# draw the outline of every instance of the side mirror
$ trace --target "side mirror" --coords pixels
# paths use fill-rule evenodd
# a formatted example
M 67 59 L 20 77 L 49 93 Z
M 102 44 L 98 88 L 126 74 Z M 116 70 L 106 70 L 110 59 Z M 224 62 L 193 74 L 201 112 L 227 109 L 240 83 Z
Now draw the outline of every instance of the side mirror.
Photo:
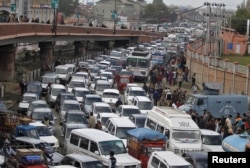
M 94 153 L 98 155 L 99 155 L 99 151 L 95 151 Z

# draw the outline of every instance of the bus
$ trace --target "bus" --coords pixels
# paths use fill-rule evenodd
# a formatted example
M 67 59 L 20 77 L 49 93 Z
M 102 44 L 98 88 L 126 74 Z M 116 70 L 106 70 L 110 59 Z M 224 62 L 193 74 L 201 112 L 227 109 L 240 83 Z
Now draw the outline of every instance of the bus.
M 131 55 L 127 57 L 127 65 L 129 69 L 129 70 L 133 71 L 134 75 L 134 78 L 137 79 L 142 80 L 146 80 L 148 76 L 150 69 L 151 54 L 147 51 L 142 49 L 136 49 Z

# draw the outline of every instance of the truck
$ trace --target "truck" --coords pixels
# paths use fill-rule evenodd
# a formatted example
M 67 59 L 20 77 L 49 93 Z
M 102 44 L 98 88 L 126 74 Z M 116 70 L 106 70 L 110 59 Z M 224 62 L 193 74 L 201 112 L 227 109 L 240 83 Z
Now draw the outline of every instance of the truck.
M 23 117 L 18 115 L 14 113 L 8 112 L 0 112 L 0 132 L 3 138 L 4 137 L 8 137 L 10 138 L 24 136 L 39 139 L 39 134 L 38 134 L 36 126 L 30 125 L 28 124 L 32 122 L 32 119 L 27 117 Z
M 147 168 L 147 164 L 150 156 L 152 152 L 157 151 L 161 151 L 165 150 L 166 138 L 166 136 L 160 133 L 155 131 L 148 128 L 134 128 L 136 129 L 127 130 L 128 136 L 129 134 L 127 143 L 128 153 L 132 156 L 141 161 L 141 164 L 142 168 Z
M 237 113 L 240 113 L 242 117 L 243 113 L 248 113 L 248 97 L 247 95 L 237 94 L 229 94 L 231 95 L 223 94 L 219 94 L 219 89 L 217 86 L 218 89 L 213 89 L 214 84 L 210 83 L 210 84 L 206 83 L 203 87 L 203 93 L 201 94 L 190 94 L 187 99 L 185 103 L 181 106 L 178 108 L 181 110 L 188 112 L 192 109 L 194 111 L 198 112 L 199 115 L 203 115 L 204 110 L 211 113 L 212 116 L 216 118 L 221 118 L 219 117 L 223 116 L 227 117 L 228 115 L 232 115 L 233 119 L 235 117 Z
M 43 150 L 37 149 L 17 149 L 16 154 L 16 156 L 12 158 L 7 159 L 6 163 L 6 167 L 11 168 L 48 168 L 48 166 L 44 163 L 46 163 Z

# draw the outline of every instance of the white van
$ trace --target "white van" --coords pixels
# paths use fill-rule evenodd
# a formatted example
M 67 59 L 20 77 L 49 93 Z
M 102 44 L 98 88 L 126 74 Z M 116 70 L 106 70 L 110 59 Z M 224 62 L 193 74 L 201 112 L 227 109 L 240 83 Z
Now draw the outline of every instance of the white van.
M 70 73 L 70 69 L 72 69 L 68 66 L 63 65 L 59 65 L 55 67 L 55 73 L 58 74 L 62 84 L 67 84 L 69 81 L 71 76 Z
M 148 161 L 147 168 L 182 168 L 192 168 L 193 166 L 182 157 L 173 153 L 172 151 L 157 151 L 152 153 Z
M 85 129 L 76 129 L 71 131 L 70 137 L 68 142 L 67 143 L 67 153 L 81 152 L 82 153 L 92 156 L 97 159 L 102 161 L 102 163 L 106 166 L 104 167 L 108 166 L 109 158 L 109 154 L 111 150 L 114 151 L 116 160 L 117 160 L 116 165 L 119 168 L 127 167 L 140 168 L 141 166 L 141 162 L 133 157 L 129 155 L 124 145 L 123 141 L 119 138 L 100 130 L 87 128 Z
M 182 154 L 188 151 L 201 151 L 202 147 L 201 135 L 200 130 L 196 123 L 192 120 L 191 116 L 182 111 L 169 107 L 154 107 L 148 114 L 145 123 L 145 127 L 150 128 L 161 133 L 165 134 L 168 138 L 166 148 L 172 151 L 177 154 Z

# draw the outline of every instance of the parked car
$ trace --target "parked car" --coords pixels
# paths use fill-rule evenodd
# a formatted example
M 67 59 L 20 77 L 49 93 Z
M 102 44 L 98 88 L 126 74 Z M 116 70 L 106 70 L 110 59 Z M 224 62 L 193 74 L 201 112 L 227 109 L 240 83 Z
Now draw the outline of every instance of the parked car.
M 73 153 L 71 154 L 67 154 L 63 159 L 61 162 L 62 165 L 72 165 L 78 168 L 102 168 L 103 166 L 102 162 L 93 157 L 92 156 L 81 153 Z

